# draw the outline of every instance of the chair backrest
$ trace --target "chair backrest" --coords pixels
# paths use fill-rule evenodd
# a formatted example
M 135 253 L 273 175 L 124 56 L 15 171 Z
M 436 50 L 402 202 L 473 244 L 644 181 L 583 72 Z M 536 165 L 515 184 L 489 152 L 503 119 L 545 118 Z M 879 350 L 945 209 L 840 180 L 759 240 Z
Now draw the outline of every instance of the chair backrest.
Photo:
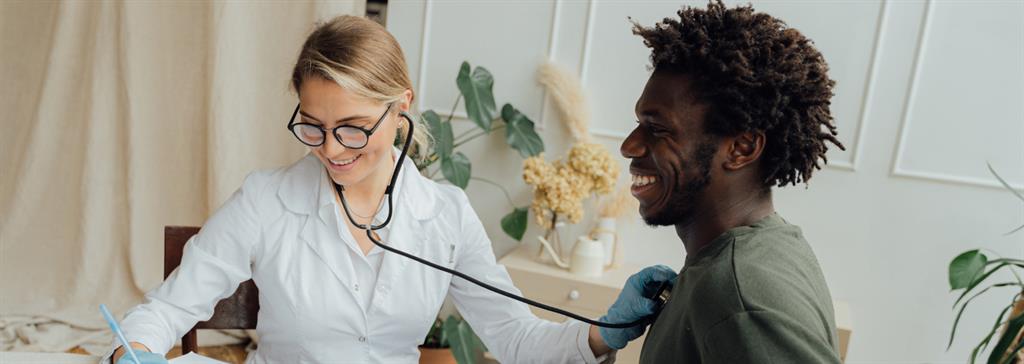
M 234 294 L 222 300 L 216 305 L 213 316 L 209 320 L 197 323 L 182 339 L 182 355 L 195 351 L 198 347 L 197 342 L 196 329 L 256 329 L 259 307 L 258 290 L 253 281 L 249 280 L 240 284 Z M 184 247 L 188 240 L 198 232 L 200 228 L 191 226 L 165 226 L 164 237 L 164 274 L 165 280 L 180 264 Z

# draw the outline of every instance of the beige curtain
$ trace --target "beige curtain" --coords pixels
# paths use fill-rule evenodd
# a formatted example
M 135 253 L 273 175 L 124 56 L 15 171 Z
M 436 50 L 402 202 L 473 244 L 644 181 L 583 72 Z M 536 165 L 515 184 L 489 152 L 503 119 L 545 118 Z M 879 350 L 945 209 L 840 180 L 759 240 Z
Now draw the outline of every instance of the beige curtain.
M 140 301 L 143 293 L 162 282 L 162 233 L 164 225 L 198 225 L 240 185 L 245 175 L 255 169 L 284 165 L 300 157 L 305 151 L 284 129 L 297 98 L 289 88 L 291 68 L 301 43 L 316 21 L 342 14 L 364 14 L 365 2 L 205 1 L 72 1 L 63 2 L 0 0 L 0 152 L 0 334 L 6 350 L 63 350 L 75 340 L 33 339 L 33 333 L 46 337 L 45 323 L 64 324 L 76 328 L 102 328 L 97 304 L 105 303 L 119 313 Z

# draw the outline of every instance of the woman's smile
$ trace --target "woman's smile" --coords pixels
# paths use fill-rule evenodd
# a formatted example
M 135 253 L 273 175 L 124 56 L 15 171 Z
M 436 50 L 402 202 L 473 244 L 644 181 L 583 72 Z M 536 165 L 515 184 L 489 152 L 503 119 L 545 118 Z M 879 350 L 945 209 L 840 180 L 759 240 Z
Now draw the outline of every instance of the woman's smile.
M 353 157 L 346 159 L 327 159 L 327 165 L 332 171 L 339 172 L 345 172 L 353 169 L 361 158 L 362 154 L 360 154 Z

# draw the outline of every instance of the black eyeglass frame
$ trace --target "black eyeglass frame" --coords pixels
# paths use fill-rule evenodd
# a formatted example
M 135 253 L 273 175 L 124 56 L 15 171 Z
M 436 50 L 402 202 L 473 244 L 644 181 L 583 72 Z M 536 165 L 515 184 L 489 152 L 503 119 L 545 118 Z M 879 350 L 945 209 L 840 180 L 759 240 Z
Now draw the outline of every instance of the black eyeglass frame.
M 363 149 L 368 143 L 370 138 L 390 111 L 394 103 L 389 103 L 385 112 L 381 115 L 372 128 L 368 129 L 352 125 L 340 125 L 330 129 L 330 132 L 341 145 L 349 149 Z M 298 114 L 301 104 L 297 104 L 296 108 L 288 122 L 287 128 L 302 144 L 312 147 L 318 147 L 323 145 L 326 141 L 327 130 L 323 126 L 304 122 L 295 123 L 295 118 Z M 349 128 L 357 130 L 366 135 L 364 144 L 360 146 L 351 146 L 344 142 L 337 132 L 340 128 Z M 317 144 L 311 144 L 304 141 L 296 132 L 295 127 L 301 125 L 305 125 L 313 127 L 321 131 L 322 137 L 322 141 Z

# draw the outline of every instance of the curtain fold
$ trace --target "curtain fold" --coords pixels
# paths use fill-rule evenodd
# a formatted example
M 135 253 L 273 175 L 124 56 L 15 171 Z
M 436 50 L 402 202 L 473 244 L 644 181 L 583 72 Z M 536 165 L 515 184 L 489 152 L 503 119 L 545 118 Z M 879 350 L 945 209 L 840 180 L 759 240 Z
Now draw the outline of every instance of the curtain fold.
M 318 21 L 342 14 L 364 14 L 366 2 L 169 2 L 93 1 L 42 2 L 13 0 L 0 2 L 0 106 L 3 112 L 0 144 L 0 349 L 53 350 L 53 345 L 33 345 L 14 333 L 14 325 L 38 326 L 40 322 L 57 322 L 81 329 L 103 329 L 96 305 L 104 302 L 119 312 L 141 301 L 142 294 L 162 282 L 163 225 L 199 225 L 226 199 L 252 170 L 286 165 L 306 152 L 286 131 L 285 122 L 297 100 L 289 85 L 291 68 L 302 42 Z

